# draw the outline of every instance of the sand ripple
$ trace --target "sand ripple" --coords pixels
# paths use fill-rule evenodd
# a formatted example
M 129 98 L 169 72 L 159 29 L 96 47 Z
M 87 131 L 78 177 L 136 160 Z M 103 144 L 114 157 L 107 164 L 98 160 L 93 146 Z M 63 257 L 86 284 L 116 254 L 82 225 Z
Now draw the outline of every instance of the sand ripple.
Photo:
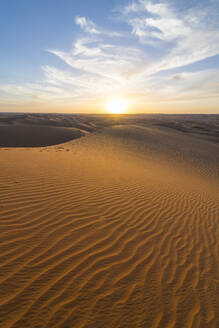
M 199 184 L 192 183 L 189 175 L 184 176 L 177 170 L 168 175 L 168 169 L 162 168 L 153 162 L 145 162 L 141 166 L 130 154 L 128 163 L 121 153 L 119 160 L 116 153 L 112 152 L 110 156 L 104 156 L 104 151 L 98 151 L 88 154 L 89 142 L 85 139 L 73 145 L 70 152 L 62 151 L 57 153 L 55 148 L 42 152 L 38 150 L 2 150 L 0 181 L 0 292 L 0 328 L 85 327 L 105 328 L 150 327 L 219 327 L 219 287 L 218 240 L 219 200 L 213 185 L 200 177 Z

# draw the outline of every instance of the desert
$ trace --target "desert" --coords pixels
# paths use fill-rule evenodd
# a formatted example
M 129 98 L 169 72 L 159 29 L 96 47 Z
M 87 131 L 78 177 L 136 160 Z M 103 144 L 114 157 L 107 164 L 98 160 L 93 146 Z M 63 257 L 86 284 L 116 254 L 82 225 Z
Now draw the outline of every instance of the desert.
M 7 328 L 83 328 L 208 327 L 215 328 L 219 327 L 219 260 L 218 256 L 219 234 L 219 115 L 163 115 L 159 114 L 123 115 L 51 114 L 1 113 L 0 121 L 0 328 Z

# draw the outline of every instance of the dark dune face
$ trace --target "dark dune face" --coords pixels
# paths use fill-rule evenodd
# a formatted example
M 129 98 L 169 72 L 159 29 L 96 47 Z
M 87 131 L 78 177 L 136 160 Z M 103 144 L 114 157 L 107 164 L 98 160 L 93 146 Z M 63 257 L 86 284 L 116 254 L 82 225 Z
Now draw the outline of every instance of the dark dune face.
M 37 147 L 48 146 L 63 143 L 76 138 L 80 137 L 85 134 L 79 130 L 72 128 L 68 128 L 49 126 L 44 126 L 36 125 L 38 126 L 30 125 L 25 125 L 21 124 L 23 125 L 0 126 L 0 147 Z
M 81 122 L 71 117 L 69 118 L 64 116 L 50 115 L 26 114 L 18 115 L 2 114 L 0 117 L 0 147 L 40 147 L 53 145 L 63 143 L 73 139 L 78 138 L 93 130 L 96 128 L 91 125 Z
M 40 114 L 8 114 L 0 114 L 0 147 L 44 147 L 63 143 L 80 137 L 92 132 L 94 132 L 104 127 L 113 124 L 109 118 L 101 116 L 85 115 Z

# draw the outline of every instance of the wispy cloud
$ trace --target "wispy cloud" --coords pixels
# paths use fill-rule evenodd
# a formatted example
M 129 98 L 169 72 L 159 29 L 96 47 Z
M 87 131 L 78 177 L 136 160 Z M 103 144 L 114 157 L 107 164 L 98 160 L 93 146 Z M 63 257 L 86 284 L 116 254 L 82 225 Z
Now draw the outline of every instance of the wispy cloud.
M 205 98 L 219 98 L 219 75 L 217 70 L 205 70 L 198 72 L 189 72 L 186 66 L 191 64 L 219 54 L 219 24 L 214 13 L 209 21 L 209 13 L 215 12 L 219 13 L 219 7 L 211 8 L 212 4 L 182 10 L 176 7 L 176 2 L 136 0 L 123 7 L 117 15 L 117 23 L 121 21 L 126 24 L 126 30 L 115 32 L 100 27 L 87 17 L 77 16 L 74 21 L 82 30 L 69 51 L 64 51 L 60 48 L 47 50 L 67 65 L 65 70 L 49 65 L 42 65 L 43 79 L 40 81 L 23 85 L 0 85 L 0 90 L 5 94 L 12 94 L 18 97 L 35 97 L 42 100 L 74 101 L 86 99 L 96 99 L 116 94 L 132 95 L 143 102 L 157 102 L 180 101 Z M 181 71 L 177 74 L 170 71 L 176 68 Z M 126 32 L 131 29 L 131 33 Z
M 99 32 L 96 26 L 90 19 L 85 17 L 77 16 L 75 20 L 75 23 L 81 27 L 85 32 L 92 34 L 100 34 L 100 30 Z
M 83 31 L 89 34 L 98 35 L 102 35 L 114 37 L 122 37 L 123 35 L 123 34 L 118 32 L 106 30 L 106 29 L 98 27 L 92 20 L 83 16 L 77 16 L 75 19 L 75 23 L 80 26 Z
M 133 33 L 139 40 L 142 44 L 148 44 L 165 49 L 167 55 L 161 58 L 160 62 L 157 66 L 156 70 L 168 69 L 187 65 L 215 55 L 219 54 L 219 24 L 213 16 L 211 21 L 209 21 L 209 16 L 216 9 L 206 6 L 203 8 L 191 8 L 184 12 L 178 10 L 167 2 L 159 3 L 146 0 L 140 0 L 126 7 L 123 16 L 131 27 Z
M 86 38 L 87 39 L 81 39 L 75 42 L 73 49 L 69 52 L 64 52 L 56 50 L 49 50 L 49 52 L 57 56 L 70 66 L 80 71 L 99 77 L 103 77 L 112 81 L 113 84 L 116 80 L 119 83 L 123 83 L 132 77 L 140 73 L 144 70 L 148 63 L 146 56 L 141 50 L 137 48 L 104 43 L 104 42 Z

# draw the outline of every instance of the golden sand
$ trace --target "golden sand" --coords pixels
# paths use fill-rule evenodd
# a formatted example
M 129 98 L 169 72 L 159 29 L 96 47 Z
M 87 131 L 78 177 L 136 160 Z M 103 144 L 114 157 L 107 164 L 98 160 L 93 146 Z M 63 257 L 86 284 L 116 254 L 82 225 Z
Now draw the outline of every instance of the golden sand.
M 214 152 L 218 150 L 218 144 L 183 135 L 176 131 L 169 132 L 161 129 L 148 129 L 134 125 L 111 127 L 94 134 L 56 146 L 41 148 L 0 149 L 0 328 L 43 328 L 47 327 L 74 328 L 170 328 L 219 327 L 219 260 L 218 256 L 219 234 L 219 192 L 216 166 L 213 162 Z M 170 140 L 170 144 L 163 147 L 164 140 Z M 210 160 L 205 162 L 204 155 Z M 195 150 L 193 155 L 189 147 Z

